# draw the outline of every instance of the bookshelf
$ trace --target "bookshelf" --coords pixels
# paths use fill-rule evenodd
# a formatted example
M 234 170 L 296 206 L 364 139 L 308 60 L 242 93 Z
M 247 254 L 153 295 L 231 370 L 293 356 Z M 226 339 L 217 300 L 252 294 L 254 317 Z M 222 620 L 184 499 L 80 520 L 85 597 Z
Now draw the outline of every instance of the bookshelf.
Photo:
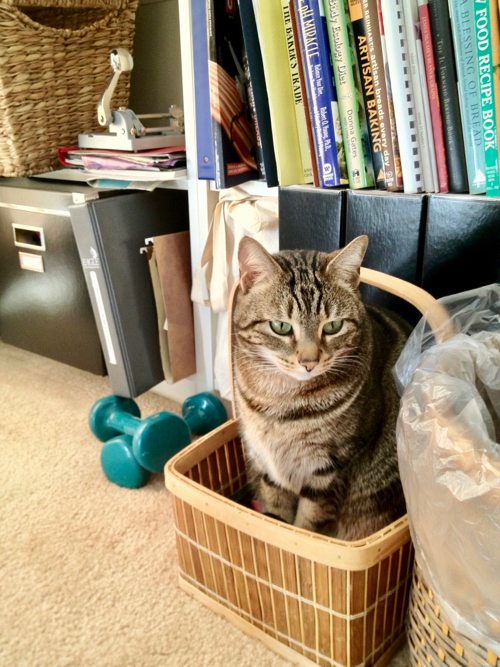
M 457 255 L 469 247 L 473 252 L 477 280 L 485 284 L 499 278 L 499 263 L 488 244 L 487 238 L 495 245 L 499 239 L 497 231 L 500 221 L 500 207 L 498 201 L 475 195 L 423 195 L 418 196 L 423 212 L 414 225 L 413 252 L 419 263 L 418 272 L 439 279 L 436 297 L 453 292 L 452 284 L 455 279 L 459 291 L 474 287 L 472 279 L 463 280 L 463 275 L 471 275 L 471 267 L 467 267 L 467 257 Z M 191 230 L 191 249 L 193 270 L 197 265 L 205 243 L 212 214 L 218 199 L 218 194 L 213 182 L 197 181 L 196 132 L 194 94 L 196 83 L 194 79 L 191 25 L 191 2 L 184 0 L 175 1 L 178 18 L 181 79 L 186 132 L 187 166 L 186 188 L 188 192 Z M 198 373 L 194 382 L 199 389 L 214 389 L 213 359 L 215 352 L 215 331 L 216 319 L 207 308 L 194 303 Z M 400 212 L 416 199 L 410 195 L 383 192 L 346 190 L 340 197 L 346 209 L 358 201 L 369 211 L 375 201 L 390 197 Z M 324 230 L 311 211 L 305 218 L 303 227 L 307 229 L 305 236 L 307 247 L 315 247 Z M 300 221 L 289 219 L 286 229 L 280 228 L 282 247 L 297 247 L 296 243 L 305 234 L 299 230 Z M 278 197 L 280 190 L 276 188 L 268 189 L 263 182 L 251 181 L 241 186 L 251 194 Z M 321 210 L 321 200 L 327 195 L 325 191 L 305 186 L 315 209 Z M 397 226 L 400 234 L 407 236 L 403 217 L 398 215 Z M 383 257 L 384 242 L 380 241 L 371 251 Z M 427 227 L 426 217 L 429 210 L 434 216 L 432 226 Z M 469 216 L 477 217 L 477 225 L 469 220 Z M 430 259 L 422 264 L 425 251 Z M 445 292 L 439 289 L 441 282 L 446 285 Z M 174 0 L 162 0 L 173 6 Z M 344 219 L 348 214 L 344 211 L 341 215 Z M 448 217 L 443 221 L 441 212 Z M 480 255 L 485 259 L 481 265 Z M 435 286 L 431 279 L 429 286 Z M 388 214 L 386 224 L 390 223 Z M 175 391 L 177 386 L 168 390 Z M 160 0 L 142 0 L 152 2 Z M 285 190 L 293 191 L 293 187 Z
M 134 48 L 137 65 L 134 69 L 131 85 L 131 107 L 139 111 L 156 108 L 160 102 L 164 106 L 175 103 L 184 109 L 187 159 L 187 177 L 178 181 L 167 182 L 161 187 L 175 187 L 187 190 L 190 221 L 191 257 L 193 273 L 201 257 L 213 212 L 218 201 L 218 192 L 213 182 L 197 179 L 195 112 L 194 95 L 196 83 L 194 79 L 191 22 L 191 3 L 185 0 L 141 0 L 138 12 L 138 26 Z M 155 388 L 156 392 L 179 401 L 201 391 L 217 389 L 214 380 L 214 365 L 217 317 L 207 307 L 193 303 L 194 313 L 197 371 L 196 375 L 173 385 L 162 383 Z M 164 83 L 154 75 L 150 85 L 143 85 L 148 66 L 142 60 L 153 61 L 152 55 L 163 64 L 167 59 L 171 66 L 162 74 L 168 82 L 168 94 Z M 278 197 L 278 188 L 269 189 L 263 182 L 252 181 L 240 186 L 252 194 Z M 165 23 L 164 30 L 168 37 L 168 46 L 155 39 L 156 28 L 152 33 L 150 28 Z
M 196 82 L 194 78 L 191 0 L 140 0 L 137 16 L 134 44 L 134 67 L 131 78 L 130 106 L 137 114 L 165 110 L 173 103 L 184 109 L 187 159 L 186 175 L 164 183 L 159 187 L 186 191 L 188 199 L 190 226 L 191 261 L 193 271 L 197 267 L 204 247 L 213 213 L 218 200 L 218 192 L 213 182 L 197 180 L 195 102 Z M 458 280 L 450 272 L 445 281 L 447 293 L 451 293 L 453 281 L 462 289 L 468 288 L 458 274 L 471 276 L 471 267 L 456 261 L 458 252 L 474 249 L 476 272 L 485 285 L 498 269 L 499 261 L 494 259 L 494 247 L 499 239 L 500 207 L 497 201 L 482 196 L 420 195 L 423 212 L 431 211 L 436 222 L 442 209 L 449 218 L 428 231 L 418 218 L 412 223 L 414 248 L 409 256 L 422 255 L 424 244 L 430 245 L 434 258 L 430 267 L 419 266 L 419 274 L 437 275 L 435 266 L 441 266 L 439 276 L 448 269 L 438 256 L 454 259 Z M 264 182 L 250 181 L 241 186 L 250 194 L 280 198 L 280 208 L 283 193 L 291 193 L 290 210 L 297 209 L 297 220 L 290 215 L 280 229 L 281 247 L 312 247 L 329 251 L 349 233 L 345 228 L 335 240 L 334 223 L 325 224 L 321 213 L 328 199 L 327 210 L 331 212 L 331 201 L 338 200 L 339 224 L 345 224 L 351 210 L 357 206 L 361 211 L 366 210 L 365 229 L 358 229 L 359 233 L 368 232 L 370 213 L 379 209 L 377 233 L 381 233 L 381 219 L 386 216 L 386 224 L 391 226 L 390 235 L 394 236 L 394 220 L 389 220 L 389 211 L 398 207 L 397 226 L 408 240 L 408 227 L 405 217 L 414 199 L 410 196 L 376 191 L 328 191 L 301 185 L 299 189 L 307 192 L 308 208 L 299 210 L 293 198 L 296 187 L 269 189 Z M 156 392 L 179 401 L 199 392 L 217 389 L 214 377 L 217 317 L 208 307 L 194 303 L 197 374 L 172 386 L 164 382 L 154 388 Z M 372 251 L 382 259 L 381 269 L 391 272 L 390 261 L 385 267 L 383 234 L 372 245 Z M 469 221 L 470 217 L 478 219 L 476 231 Z M 438 297 L 444 292 L 430 290 Z M 322 240 L 329 239 L 326 247 L 322 247 Z M 445 243 L 449 246 L 441 251 L 440 246 Z M 74 170 L 67 177 L 76 178 Z
M 134 43 L 134 67 L 131 73 L 129 107 L 139 114 L 167 111 L 170 105 L 175 104 L 185 111 L 187 160 L 187 175 L 163 182 L 159 188 L 187 191 L 189 210 L 192 266 L 196 267 L 204 246 L 212 213 L 218 199 L 218 193 L 206 182 L 198 181 L 195 157 L 196 145 L 194 114 L 194 83 L 192 71 L 190 15 L 190 0 L 140 0 L 136 15 Z M 197 374 L 171 385 L 163 381 L 154 388 L 155 392 L 181 402 L 198 392 L 214 390 L 213 362 L 215 345 L 216 321 L 208 308 L 194 304 Z M 87 178 L 75 169 L 60 169 L 56 171 L 37 175 L 43 181 L 47 179 L 65 182 L 61 189 L 66 188 L 71 203 L 71 193 L 84 192 Z M 101 355 L 96 351 L 96 365 Z M 104 372 L 104 368 L 99 366 L 96 372 Z M 3 184 L 8 183 L 9 179 L 1 179 Z M 120 45 L 110 44 L 110 49 Z
M 208 233 L 209 224 L 218 199 L 218 192 L 206 181 L 197 181 L 196 142 L 194 100 L 195 83 L 193 73 L 190 2 L 183 0 L 141 0 L 138 9 L 134 47 L 134 69 L 132 73 L 130 106 L 138 113 L 166 109 L 171 104 L 177 104 L 184 110 L 186 134 L 187 177 L 164 183 L 161 187 L 177 188 L 187 191 L 190 223 L 191 260 L 193 272 L 199 261 Z M 164 382 L 154 388 L 155 392 L 181 402 L 193 394 L 214 389 L 214 367 L 216 319 L 208 308 L 195 303 L 193 307 L 196 345 L 196 375 L 171 385 Z

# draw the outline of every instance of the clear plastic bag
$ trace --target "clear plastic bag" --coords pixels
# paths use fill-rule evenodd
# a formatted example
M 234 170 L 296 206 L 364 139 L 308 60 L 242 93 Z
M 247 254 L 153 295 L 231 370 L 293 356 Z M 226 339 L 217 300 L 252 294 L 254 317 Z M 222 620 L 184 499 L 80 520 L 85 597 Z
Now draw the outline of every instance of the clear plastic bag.
M 439 300 L 435 308 L 447 308 L 454 333 L 451 337 L 449 327 L 432 332 L 424 316 L 410 337 L 394 369 L 394 373 L 401 397 L 401 406 L 397 427 L 398 457 L 416 558 L 422 568 L 425 580 L 432 589 L 455 630 L 500 656 L 500 444 L 500 285 L 495 284 Z

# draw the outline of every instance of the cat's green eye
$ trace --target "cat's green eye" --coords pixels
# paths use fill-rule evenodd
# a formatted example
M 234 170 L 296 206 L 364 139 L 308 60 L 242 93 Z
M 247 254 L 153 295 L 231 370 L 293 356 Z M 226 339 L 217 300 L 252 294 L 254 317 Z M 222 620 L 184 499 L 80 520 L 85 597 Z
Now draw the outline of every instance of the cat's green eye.
M 290 334 L 292 330 L 292 326 L 288 323 L 279 321 L 271 321 L 270 324 L 271 329 L 278 335 L 286 335 Z
M 323 333 L 327 335 L 333 335 L 337 333 L 341 330 L 343 325 L 343 321 L 341 320 L 337 320 L 335 321 L 331 321 L 326 323 L 323 327 Z

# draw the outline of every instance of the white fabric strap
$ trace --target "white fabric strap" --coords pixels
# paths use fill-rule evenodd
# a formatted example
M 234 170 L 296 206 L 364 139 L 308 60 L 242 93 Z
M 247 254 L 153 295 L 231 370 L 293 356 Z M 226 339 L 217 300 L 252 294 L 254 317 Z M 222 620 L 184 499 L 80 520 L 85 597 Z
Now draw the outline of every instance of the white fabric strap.
M 266 245 L 261 233 L 273 229 L 277 240 L 278 204 L 276 197 L 262 197 L 246 193 L 242 188 L 236 187 L 221 191 L 210 225 L 207 240 L 199 263 L 194 273 L 191 297 L 193 301 L 210 307 L 216 312 L 227 311 L 229 295 L 237 274 L 234 270 L 235 256 L 240 238 L 246 235 L 253 236 Z M 270 252 L 276 251 L 278 247 L 271 247 Z

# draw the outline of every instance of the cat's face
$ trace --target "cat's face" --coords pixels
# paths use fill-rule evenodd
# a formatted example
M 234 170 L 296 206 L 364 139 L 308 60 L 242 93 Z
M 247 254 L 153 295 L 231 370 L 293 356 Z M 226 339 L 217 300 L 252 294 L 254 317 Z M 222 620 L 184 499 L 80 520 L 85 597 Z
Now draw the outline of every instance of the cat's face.
M 347 374 L 360 364 L 358 352 L 360 334 L 365 311 L 358 294 L 359 268 L 366 246 L 366 237 L 361 237 L 340 253 L 298 252 L 283 252 L 271 257 L 256 241 L 244 239 L 240 245 L 241 290 L 233 317 L 238 343 L 255 370 L 275 371 L 299 381 L 308 381 L 329 371 Z

